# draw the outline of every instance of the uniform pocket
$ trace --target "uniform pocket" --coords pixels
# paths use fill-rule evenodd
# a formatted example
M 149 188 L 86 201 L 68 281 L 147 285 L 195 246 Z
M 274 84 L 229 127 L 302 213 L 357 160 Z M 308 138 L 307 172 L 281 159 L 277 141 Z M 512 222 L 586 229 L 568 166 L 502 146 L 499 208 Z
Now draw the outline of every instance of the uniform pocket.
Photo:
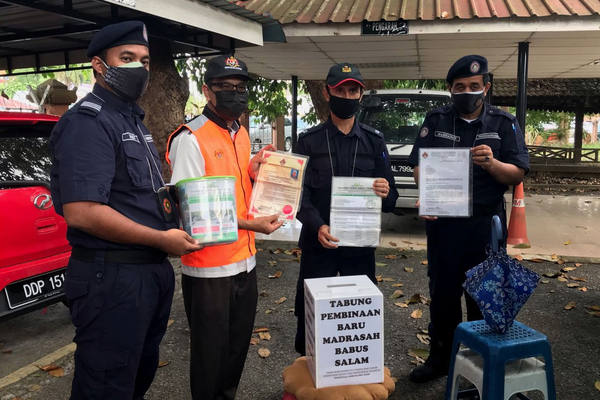
M 309 162 L 311 166 L 315 173 L 311 182 L 311 186 L 317 188 L 321 189 L 330 187 L 332 178 L 331 159 L 330 161 L 329 156 L 323 156 L 321 157 L 316 157 L 310 160 Z
M 356 162 L 354 176 L 359 177 L 374 177 L 375 169 L 375 161 L 373 157 L 369 156 L 358 156 Z
M 85 280 L 69 278 L 68 275 L 65 284 L 65 295 L 66 295 L 73 324 L 78 328 L 87 324 L 92 321 L 101 309 L 101 305 L 96 296 L 90 293 L 90 283 Z
M 147 151 L 142 147 L 143 145 L 135 141 L 126 141 L 122 143 L 126 157 L 127 170 L 133 182 L 134 186 L 140 187 L 147 186 L 151 184 L 149 161 L 147 155 Z

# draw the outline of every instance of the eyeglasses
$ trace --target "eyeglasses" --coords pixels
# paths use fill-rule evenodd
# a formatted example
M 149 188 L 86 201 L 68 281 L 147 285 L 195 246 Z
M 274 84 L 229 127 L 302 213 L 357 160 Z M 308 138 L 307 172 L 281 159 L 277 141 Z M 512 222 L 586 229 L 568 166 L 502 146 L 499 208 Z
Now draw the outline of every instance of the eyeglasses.
M 222 82 L 218 83 L 210 83 L 210 86 L 216 86 L 220 88 L 221 90 L 226 91 L 231 91 L 236 90 L 241 93 L 247 93 L 249 89 L 246 83 L 243 83 L 236 85 L 226 82 Z

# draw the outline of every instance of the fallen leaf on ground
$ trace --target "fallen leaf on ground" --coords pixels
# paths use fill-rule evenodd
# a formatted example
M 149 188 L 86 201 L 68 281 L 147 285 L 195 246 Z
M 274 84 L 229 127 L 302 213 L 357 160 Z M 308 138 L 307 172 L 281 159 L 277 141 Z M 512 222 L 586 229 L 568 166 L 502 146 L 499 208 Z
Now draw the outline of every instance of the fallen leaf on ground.
M 259 338 L 262 340 L 270 340 L 271 338 L 271 336 L 269 332 L 260 332 L 259 334 Z
M 580 267 L 583 265 L 580 263 L 575 263 L 574 266 L 576 267 Z
M 393 284 L 392 287 L 403 287 L 403 284 L 401 283 L 395 283 L 397 284 Z
M 294 254 L 290 251 L 284 251 L 284 254 L 288 255 L 292 255 Z
M 381 282 L 383 278 L 381 277 L 383 276 L 380 275 L 376 276 L 376 280 L 377 282 Z
M 265 327 L 259 327 L 261 328 L 256 328 L 253 332 L 253 333 L 268 332 L 269 330 L 269 328 Z
M 296 248 L 292 250 L 291 249 L 292 254 L 297 257 L 300 257 L 302 253 L 302 250 L 300 248 Z
M 405 271 L 408 273 L 412 273 L 414 269 L 409 267 L 405 267 L 404 270 Z
M 162 360 L 158 362 L 158 368 L 161 368 L 171 363 L 169 362 L 171 361 Z
M 260 341 L 260 339 L 258 338 L 251 338 L 250 341 L 250 345 L 258 345 Z
M 260 252 L 264 251 L 265 250 L 261 248 L 257 248 L 257 251 Z
M 403 243 L 408 244 L 414 244 L 412 242 L 408 241 L 402 241 Z
M 600 391 L 600 380 L 598 381 L 596 381 L 595 384 L 595 388 Z
M 391 380 L 395 383 L 399 382 L 398 381 L 398 378 L 394 377 L 391 377 Z
M 47 365 L 42 367 L 38 367 L 42 370 L 46 372 L 49 372 L 60 368 L 59 366 L 52 364 Z
M 385 277 L 380 280 L 383 282 L 391 282 L 395 281 L 395 279 L 386 277 Z
M 428 261 L 426 260 L 422 261 L 421 260 L 421 265 L 428 265 Z
M 426 345 L 429 345 L 430 343 L 430 336 L 427 334 L 422 333 L 418 333 L 417 336 L 418 340 L 422 343 Z
M 523 261 L 523 256 L 519 254 L 516 254 L 512 257 L 515 259 L 519 261 Z
M 393 294 L 389 296 L 390 299 L 394 299 L 399 298 L 404 296 L 404 295 L 402 290 L 396 290 Z
M 271 309 L 267 309 L 265 312 L 265 314 L 270 314 L 274 311 Z
M 295 312 L 295 308 L 291 308 L 286 311 L 288 312 L 293 312 L 291 313 Z
M 571 276 L 570 279 L 574 281 L 581 282 L 587 282 L 587 279 L 579 277 L 575 277 Z
M 587 288 L 586 287 L 582 287 L 577 289 L 582 292 L 587 292 Z
M 574 302 L 570 302 L 563 308 L 566 310 L 570 310 L 575 308 L 575 304 Z
M 274 302 L 277 304 L 281 304 L 287 300 L 287 298 L 286 297 L 282 297 L 278 300 Z
M 387 265 L 388 264 L 378 262 L 374 265 L 376 265 L 376 267 L 383 267 Z
M 575 288 L 581 286 L 577 283 L 570 283 L 566 286 L 569 288 Z
M 401 308 L 408 308 L 408 304 L 400 302 L 397 302 L 393 304 Z
M 553 289 L 549 291 L 549 293 L 553 293 L 556 291 Z
M 558 261 L 557 259 L 557 264 L 559 265 L 563 265 L 565 264 L 565 260 L 561 259 L 559 259 Z
M 531 245 L 528 243 L 520 243 L 522 244 L 518 244 L 514 246 L 513 247 L 513 248 L 520 249 L 527 249 L 531 248 Z
M 266 348 L 262 348 L 258 350 L 258 353 L 260 357 L 265 358 L 270 357 L 268 356 L 272 353 Z
M 397 243 L 393 242 L 389 242 L 390 245 L 394 247 L 398 246 L 397 245 Z
M 565 267 L 560 270 L 563 272 L 569 272 L 577 269 L 575 268 L 577 267 Z
M 422 310 L 418 309 L 411 313 L 411 317 L 415 319 L 417 319 L 421 318 L 423 314 Z
M 407 355 L 411 357 L 419 357 L 423 359 L 427 359 L 429 355 L 429 350 L 425 349 L 409 349 Z
M 271 250 L 270 252 L 273 254 L 279 254 L 283 252 L 281 249 L 278 248 L 274 251 Z
M 427 246 L 427 244 L 425 243 L 417 243 L 418 246 Z
M 566 277 L 562 276 L 561 276 L 557 278 L 557 280 L 564 283 L 564 282 L 568 282 L 568 279 Z
M 268 292 L 264 291 L 263 291 L 258 295 L 262 297 L 267 297 L 269 296 Z
M 270 279 L 280 278 L 282 276 L 282 272 L 281 271 L 277 271 L 277 272 L 274 273 L 276 274 L 270 275 L 267 277 Z
M 543 263 L 544 261 L 544 260 L 537 258 L 532 258 L 528 260 L 526 261 L 528 261 L 536 263 Z
M 12 350 L 5 350 L 7 351 L 2 351 L 2 354 L 8 355 L 12 354 Z
M 419 303 L 421 303 L 422 302 L 421 297 L 421 295 L 417 293 L 418 294 L 413 294 L 409 300 L 408 299 L 408 304 Z
M 540 282 L 543 284 L 548 284 L 550 281 L 547 279 L 542 279 Z
M 168 322 L 167 328 L 168 327 L 170 327 L 175 321 L 173 319 L 169 319 Z
M 558 258 L 559 257 L 555 254 L 552 254 L 551 257 L 552 260 L 557 260 Z
M 396 255 L 386 255 L 384 258 L 386 259 L 395 260 L 399 257 Z
M 278 263 L 275 261 L 270 261 L 268 262 L 270 266 L 274 266 Z
M 595 317 L 596 317 L 600 318 L 600 312 L 595 311 L 597 312 L 588 311 L 587 313 Z
M 584 308 L 595 311 L 600 311 L 600 306 L 592 305 L 594 306 L 584 306 Z
M 32 392 L 39 391 L 42 387 L 42 386 L 38 384 L 34 384 L 30 386 L 29 386 L 27 390 L 30 392 Z
M 571 245 L 572 243 L 572 239 L 567 240 L 569 241 L 564 242 L 564 245 Z

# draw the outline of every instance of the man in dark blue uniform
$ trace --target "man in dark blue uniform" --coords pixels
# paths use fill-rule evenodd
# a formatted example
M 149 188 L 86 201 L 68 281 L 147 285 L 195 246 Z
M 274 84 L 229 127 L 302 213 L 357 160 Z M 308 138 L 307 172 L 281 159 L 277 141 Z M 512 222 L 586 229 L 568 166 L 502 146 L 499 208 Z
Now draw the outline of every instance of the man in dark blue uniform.
M 92 92 L 79 102 L 61 118 L 51 135 L 50 142 L 52 157 L 51 188 L 56 212 L 64 217 L 68 225 L 67 237 L 73 248 L 66 275 L 65 290 L 76 331 L 74 340 L 77 344 L 71 399 L 100 399 L 121 400 L 142 399 L 150 386 L 158 366 L 160 342 L 166 330 L 174 289 L 174 273 L 166 254 L 183 254 L 201 249 L 195 240 L 179 229 L 173 210 L 173 206 L 162 179 L 161 164 L 150 134 L 143 124 L 144 112 L 135 102 L 143 94 L 148 82 L 150 58 L 146 28 L 142 22 L 130 21 L 105 27 L 99 31 L 89 45 L 88 52 L 97 81 Z
M 295 304 L 295 315 L 299 318 L 294 348 L 301 354 L 305 353 L 304 279 L 331 277 L 338 275 L 366 275 L 376 284 L 374 248 L 338 247 L 335 242 L 339 240 L 331 235 L 329 226 L 332 176 L 359 177 L 369 177 L 376 178 L 373 187 L 374 192 L 383 199 L 382 204 L 382 212 L 390 212 L 394 209 L 398 195 L 394 182 L 385 141 L 381 133 L 374 129 L 356 121 L 355 115 L 359 108 L 359 104 L 363 96 L 363 79 L 357 67 L 347 62 L 332 66 L 327 77 L 324 95 L 330 106 L 331 114 L 327 122 L 307 131 L 300 136 L 297 146 L 296 152 L 310 157 L 306 172 L 301 207 L 296 217 L 303 223 L 299 244 L 302 249 L 302 255 Z
M 408 162 L 414 167 L 415 180 L 418 184 L 419 169 L 418 160 L 419 149 L 430 147 L 470 147 L 473 161 L 473 213 L 471 218 L 446 218 L 424 217 L 427 221 L 428 271 L 431 300 L 429 333 L 431 337 L 431 348 L 430 355 L 425 364 L 414 368 L 409 377 L 413 382 L 422 383 L 447 374 L 454 331 L 462 320 L 461 297 L 463 293 L 462 283 L 466 280 L 465 272 L 486 259 L 486 246 L 491 243 L 491 222 L 493 214 L 500 216 L 504 228 L 503 242 L 506 237 L 506 220 L 504 194 L 510 186 L 520 184 L 529 169 L 529 158 L 523 135 L 515 117 L 508 113 L 484 103 L 484 99 L 490 87 L 487 61 L 483 56 L 471 55 L 459 59 L 450 69 L 447 75 L 447 86 L 452 95 L 452 105 L 441 107 L 430 112 L 425 119 Z M 483 319 L 478 307 L 470 296 L 466 296 L 468 320 Z

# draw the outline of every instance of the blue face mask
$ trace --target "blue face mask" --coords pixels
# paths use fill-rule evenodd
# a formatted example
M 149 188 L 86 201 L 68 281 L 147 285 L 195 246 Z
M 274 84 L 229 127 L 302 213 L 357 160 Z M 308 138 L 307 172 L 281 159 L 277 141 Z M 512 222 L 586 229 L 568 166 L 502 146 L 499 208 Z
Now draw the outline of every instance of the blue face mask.
M 103 61 L 102 61 L 107 69 L 106 73 L 103 77 L 106 83 L 119 97 L 128 102 L 135 102 L 143 95 L 148 85 L 149 75 L 149 71 L 145 68 L 141 62 L 133 62 L 124 64 L 117 67 L 109 66 Z

